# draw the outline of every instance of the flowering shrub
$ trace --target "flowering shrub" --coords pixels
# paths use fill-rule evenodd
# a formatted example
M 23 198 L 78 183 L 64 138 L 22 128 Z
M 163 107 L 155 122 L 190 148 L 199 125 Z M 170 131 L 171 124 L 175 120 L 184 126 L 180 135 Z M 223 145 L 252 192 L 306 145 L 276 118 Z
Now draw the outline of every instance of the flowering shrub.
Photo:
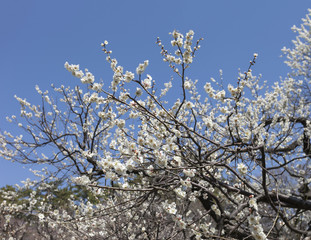
M 17 191 L 4 191 L 0 207 L 1 215 L 5 216 L 1 234 L 5 237 L 18 237 L 21 231 L 13 231 L 11 225 L 21 212 L 30 218 L 21 222 L 21 229 L 30 221 L 35 221 L 43 237 L 74 239 L 269 239 L 297 239 L 310 235 L 311 203 L 307 196 L 309 192 L 311 146 L 310 102 L 305 96 L 304 83 L 308 84 L 311 35 L 309 13 L 300 28 L 293 28 L 299 35 L 292 49 L 282 49 L 288 58 L 287 63 L 300 74 L 292 75 L 268 88 L 251 72 L 258 56 L 255 52 L 247 71 L 239 73 L 237 85 L 222 86 L 215 79 L 207 80 L 202 92 L 186 72 L 193 63 L 202 39 L 195 41 L 192 29 L 184 35 L 176 30 L 171 33 L 171 50 L 164 47 L 159 38 L 157 42 L 164 60 L 172 70 L 176 78 L 163 85 L 147 74 L 149 60 L 138 64 L 135 73 L 124 69 L 113 56 L 106 40 L 101 46 L 113 73 L 112 82 L 98 82 L 93 74 L 77 65 L 66 62 L 64 67 L 82 83 L 74 87 L 53 87 L 56 97 L 35 87 L 42 98 L 41 106 L 32 105 L 27 100 L 16 97 L 21 106 L 21 120 L 15 116 L 9 117 L 8 121 L 15 123 L 24 131 L 24 135 L 14 136 L 6 131 L 0 134 L 1 149 L 0 154 L 4 158 L 26 164 L 43 164 L 52 166 L 34 173 L 42 179 L 36 182 L 26 181 L 21 189 L 27 189 L 28 195 L 18 203 L 9 200 L 16 196 Z M 74 192 L 67 198 L 65 206 L 51 203 L 53 181 L 65 180 L 68 186 L 82 186 L 93 198 L 77 198 Z M 172 102 L 166 101 L 173 88 L 181 93 L 181 97 Z M 298 191 L 303 183 L 305 191 Z

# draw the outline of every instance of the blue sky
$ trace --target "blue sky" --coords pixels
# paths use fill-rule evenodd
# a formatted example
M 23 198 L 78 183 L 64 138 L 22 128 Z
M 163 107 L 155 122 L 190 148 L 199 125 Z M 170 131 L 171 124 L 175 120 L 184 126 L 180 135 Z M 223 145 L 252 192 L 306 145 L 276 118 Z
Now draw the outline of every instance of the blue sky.
M 55 86 L 80 84 L 63 67 L 66 61 L 88 68 L 99 79 L 110 81 L 112 74 L 99 45 L 105 40 L 109 40 L 109 47 L 120 64 L 126 69 L 134 72 L 138 64 L 147 59 L 151 62 L 146 72 L 158 81 L 167 81 L 172 74 L 160 55 L 160 49 L 154 44 L 158 35 L 165 45 L 169 45 L 170 39 L 168 33 L 175 29 L 184 33 L 193 28 L 196 38 L 204 37 L 201 48 L 189 72 L 189 77 L 203 82 L 212 77 L 218 78 L 219 69 L 223 69 L 224 82 L 235 84 L 238 68 L 246 69 L 255 51 L 260 55 L 253 69 L 255 75 L 261 73 L 268 84 L 277 81 L 289 71 L 283 62 L 280 49 L 284 46 L 290 47 L 295 36 L 290 29 L 293 24 L 299 25 L 311 4 L 311 0 L 263 0 L 259 1 L 251 0 L 195 0 L 191 1 L 179 0 L 156 1 L 140 0 L 89 1 L 83 0 L 50 1 L 34 0 L 0 1 L 0 68 L 1 72 L 0 105 L 0 129 L 18 133 L 18 129 L 7 123 L 4 116 L 19 115 L 19 105 L 12 96 L 16 95 L 36 104 L 40 104 L 40 97 L 36 96 L 35 85 L 38 84 L 42 90 L 49 89 L 52 82 Z M 0 158 L 0 186 L 18 183 L 31 175 L 25 166 L 14 164 Z

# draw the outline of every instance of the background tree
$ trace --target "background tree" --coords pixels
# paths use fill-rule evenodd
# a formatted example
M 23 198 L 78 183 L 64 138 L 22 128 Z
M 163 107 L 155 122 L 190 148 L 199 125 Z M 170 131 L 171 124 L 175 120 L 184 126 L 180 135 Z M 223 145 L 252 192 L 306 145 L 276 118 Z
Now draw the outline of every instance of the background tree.
M 294 25 L 291 30 L 298 34 L 297 35 L 296 39 L 292 41 L 293 45 L 293 48 L 288 48 L 284 47 L 282 50 L 287 59 L 285 62 L 293 71 L 288 76 L 293 77 L 297 80 L 297 88 L 301 90 L 306 101 L 311 101 L 311 91 L 310 87 L 311 75 L 311 56 L 310 41 L 311 37 L 310 26 L 310 15 L 306 15 L 306 17 L 302 19 L 303 23 L 300 28 Z
M 72 186 L 68 185 L 64 186 L 63 182 L 60 181 L 48 182 L 48 187 L 43 188 L 42 186 L 34 187 L 35 192 L 28 188 L 13 187 L 8 185 L 0 189 L 0 203 L 2 207 L 2 216 L 0 217 L 1 225 L 1 230 L 4 236 L 8 236 L 8 233 L 16 239 L 41 239 L 45 238 L 54 239 L 56 234 L 55 230 L 51 229 L 45 224 L 40 224 L 37 217 L 34 216 L 41 210 L 41 202 L 48 202 L 51 206 L 50 211 L 55 211 L 55 213 L 65 210 L 73 215 L 72 209 L 70 206 L 70 200 L 94 203 L 98 203 L 99 199 L 94 197 L 94 195 L 83 186 L 78 185 Z M 69 235 L 62 233 L 62 239 L 71 238 L 71 233 Z M 6 206 L 15 206 L 17 211 L 12 210 L 11 208 Z M 105 201 L 105 197 L 103 197 L 100 201 Z M 27 207 L 27 211 L 23 210 Z
M 157 39 L 162 56 L 177 77 L 164 84 L 164 89 L 145 72 L 149 62 L 139 63 L 135 74 L 124 70 L 112 56 L 106 41 L 101 45 L 113 72 L 112 83 L 96 82 L 92 73 L 73 64 L 65 63 L 65 68 L 81 81 L 82 87 L 52 87 L 57 95 L 53 97 L 36 87 L 42 98 L 41 106 L 35 106 L 20 98 L 22 123 L 15 115 L 7 119 L 15 123 L 24 130 L 25 136 L 14 136 L 6 131 L 1 134 L 1 156 L 25 164 L 38 164 L 51 165 L 40 173 L 41 181 L 35 184 L 26 181 L 24 188 L 31 189 L 29 197 L 22 199 L 30 204 L 16 204 L 2 201 L 1 210 L 5 217 L 23 211 L 34 216 L 41 225 L 55 237 L 62 239 L 64 231 L 73 238 L 96 239 L 294 239 L 303 238 L 310 234 L 311 202 L 301 189 L 302 184 L 307 187 L 310 180 L 310 102 L 306 100 L 303 91 L 297 91 L 297 80 L 289 77 L 268 87 L 260 83 L 260 77 L 253 76 L 252 69 L 258 54 L 253 56 L 248 69 L 239 73 L 236 86 L 229 84 L 226 88 L 213 79 L 206 81 L 203 92 L 187 73 L 200 47 L 200 40 L 193 41 L 194 32 L 190 30 L 185 36 L 177 31 L 171 33 L 173 54 Z M 75 184 L 83 187 L 92 198 L 77 200 L 74 193 L 69 199 L 66 208 L 56 209 L 53 203 L 53 191 L 48 191 L 55 182 L 65 178 L 70 187 Z M 182 97 L 172 102 L 168 94 L 173 88 L 175 92 L 180 91 Z M 310 13 L 302 26 L 310 32 Z M 17 196 L 15 191 L 7 191 L 6 198 Z M 35 200 L 38 205 L 34 212 L 31 203 Z M 38 190 L 45 193 L 43 197 L 36 197 Z

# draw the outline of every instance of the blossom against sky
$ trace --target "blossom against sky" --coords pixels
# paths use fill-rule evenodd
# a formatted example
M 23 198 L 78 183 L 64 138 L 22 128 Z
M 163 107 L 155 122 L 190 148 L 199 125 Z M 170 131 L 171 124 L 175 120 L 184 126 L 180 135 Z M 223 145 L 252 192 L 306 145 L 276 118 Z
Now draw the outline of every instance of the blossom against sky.
M 80 0 L 70 1 L 55 1 L 49 2 L 36 0 L 18 1 L 1 1 L 0 6 L 0 67 L 1 71 L 0 118 L 0 130 L 10 130 L 14 134 L 19 134 L 18 129 L 7 123 L 4 116 L 19 115 L 19 106 L 13 95 L 23 98 L 34 104 L 40 104 L 40 96 L 36 94 L 35 85 L 39 85 L 42 90 L 48 89 L 52 82 L 55 86 L 80 84 L 77 80 L 72 78 L 64 68 L 64 62 L 79 63 L 82 68 L 88 68 L 97 78 L 108 79 L 109 84 L 113 73 L 106 61 L 100 45 L 104 40 L 109 40 L 109 47 L 122 66 L 135 73 L 137 65 L 147 59 L 150 63 L 146 72 L 159 81 L 166 82 L 171 76 L 170 70 L 164 62 L 155 43 L 158 35 L 165 46 L 170 44 L 168 33 L 176 29 L 185 34 L 191 28 L 195 33 L 195 39 L 203 37 L 202 46 L 189 72 L 191 78 L 204 82 L 211 77 L 218 79 L 219 69 L 223 69 L 224 84 L 235 84 L 238 68 L 246 69 L 255 52 L 259 54 L 257 62 L 253 68 L 254 74 L 263 74 L 263 79 L 271 83 L 286 75 L 288 68 L 280 57 L 282 46 L 292 47 L 291 41 L 295 36 L 290 29 L 293 24 L 299 25 L 311 4 L 311 0 L 293 1 L 288 0 L 278 1 L 255 1 L 243 0 L 235 1 L 227 0 L 211 1 L 201 0 L 191 2 L 182 0 L 160 1 L 84 1 Z M 17 183 L 31 175 L 25 167 L 0 159 L 0 186 Z

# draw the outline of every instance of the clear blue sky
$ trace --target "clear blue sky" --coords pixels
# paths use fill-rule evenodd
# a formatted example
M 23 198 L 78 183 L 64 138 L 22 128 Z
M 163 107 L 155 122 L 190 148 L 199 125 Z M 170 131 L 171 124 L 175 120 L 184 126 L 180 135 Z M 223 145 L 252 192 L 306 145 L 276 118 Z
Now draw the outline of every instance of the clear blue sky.
M 184 32 L 193 29 L 197 38 L 204 37 L 201 48 L 189 73 L 191 78 L 205 81 L 211 77 L 217 78 L 219 69 L 223 69 L 225 82 L 235 84 L 238 68 L 246 69 L 254 52 L 259 54 L 257 63 L 253 69 L 255 74 L 263 73 L 263 79 L 271 83 L 286 75 L 288 69 L 283 62 L 280 49 L 284 46 L 292 46 L 291 41 L 295 36 L 290 29 L 293 24 L 298 25 L 311 6 L 311 0 L 235 0 L 195 0 L 191 1 L 179 0 L 156 1 L 140 0 L 112 0 L 89 0 L 44 1 L 40 0 L 0 1 L 0 68 L 1 72 L 0 105 L 0 129 L 18 133 L 18 129 L 14 128 L 6 122 L 5 116 L 19 113 L 19 106 L 15 100 L 14 95 L 24 98 L 35 104 L 40 104 L 40 99 L 33 88 L 37 83 L 42 90 L 49 89 L 50 84 L 61 85 L 73 85 L 77 83 L 63 67 L 65 60 L 88 68 L 97 77 L 110 82 L 111 72 L 99 45 L 105 40 L 109 41 L 109 46 L 113 51 L 113 55 L 126 70 L 135 71 L 136 65 L 148 58 L 150 62 L 147 72 L 158 81 L 170 79 L 171 74 L 166 64 L 162 62 L 158 47 L 155 45 L 156 37 L 160 37 L 166 46 L 170 41 L 168 33 L 175 29 Z M 17 183 L 32 175 L 23 166 L 11 163 L 0 158 L 0 186 Z

